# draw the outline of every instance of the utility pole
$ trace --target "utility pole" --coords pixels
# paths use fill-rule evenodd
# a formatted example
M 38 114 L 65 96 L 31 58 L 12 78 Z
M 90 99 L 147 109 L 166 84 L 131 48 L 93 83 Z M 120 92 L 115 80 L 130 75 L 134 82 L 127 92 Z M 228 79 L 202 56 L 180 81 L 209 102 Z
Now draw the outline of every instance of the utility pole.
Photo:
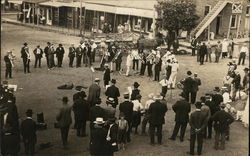
M 82 36 L 82 0 L 80 0 L 80 22 L 79 20 L 80 26 L 80 36 Z M 85 15 L 84 14 L 84 16 L 85 16 Z

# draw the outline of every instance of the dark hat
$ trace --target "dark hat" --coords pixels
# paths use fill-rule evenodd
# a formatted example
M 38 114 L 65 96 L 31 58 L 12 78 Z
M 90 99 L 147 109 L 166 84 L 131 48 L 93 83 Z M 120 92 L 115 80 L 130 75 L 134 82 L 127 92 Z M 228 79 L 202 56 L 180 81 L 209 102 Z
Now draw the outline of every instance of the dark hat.
M 220 88 L 219 87 L 215 87 L 214 91 L 219 92 L 220 92 Z
M 202 106 L 201 102 L 196 102 L 195 104 L 196 108 L 200 109 Z
M 23 45 L 27 46 L 28 44 L 25 42 Z
M 102 100 L 101 102 L 101 98 L 98 98 L 95 103 L 97 104 L 101 104 Z
M 86 91 L 81 91 L 81 93 L 80 91 L 81 95 L 83 98 L 87 97 L 86 93 L 84 92 Z
M 201 102 L 205 102 L 206 101 L 206 97 L 205 96 L 201 96 L 203 97 L 200 97 Z
M 249 68 L 244 68 L 244 71 L 249 71 Z
M 141 99 L 142 96 L 139 94 L 137 96 L 136 94 L 136 99 Z
M 68 102 L 68 100 L 69 102 L 68 97 L 64 96 L 62 99 L 63 102 Z
M 114 117 L 110 117 L 109 116 L 108 121 L 114 123 L 116 121 L 116 117 L 112 116 Z
M 32 116 L 33 112 L 32 109 L 27 109 L 26 114 L 28 116 Z
M 191 71 L 187 71 L 187 75 L 192 75 L 192 72 Z
M 49 42 L 47 42 L 47 44 L 52 44 Z
M 59 46 L 62 46 L 62 44 L 59 44 Z
M 137 82 L 134 82 L 133 86 L 136 88 L 137 88 L 141 85 Z
M 116 79 L 112 79 L 111 82 L 111 83 L 115 84 L 116 83 Z
M 225 108 L 226 106 L 226 104 L 225 103 L 221 103 L 220 106 L 221 108 Z
M 184 92 L 182 92 L 178 95 L 180 96 L 184 98 L 185 98 L 185 96 Z

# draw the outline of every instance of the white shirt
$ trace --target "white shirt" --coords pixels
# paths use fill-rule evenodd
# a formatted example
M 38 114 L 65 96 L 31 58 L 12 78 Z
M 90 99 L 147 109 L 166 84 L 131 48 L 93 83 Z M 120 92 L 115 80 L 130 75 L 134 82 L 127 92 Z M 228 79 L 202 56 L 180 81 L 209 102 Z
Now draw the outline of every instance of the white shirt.
M 132 66 L 133 56 L 131 54 L 127 56 L 126 66 L 127 65 L 128 66 Z
M 158 83 L 161 84 L 163 86 L 167 86 L 171 83 L 167 80 L 163 79 Z
M 133 111 L 141 111 L 143 108 L 142 104 L 137 100 L 134 100 L 132 101 L 133 105 Z
M 179 64 L 178 63 L 174 63 L 171 65 L 172 67 L 171 71 L 173 72 L 177 72 L 179 68 Z
M 249 53 L 248 48 L 246 46 L 242 46 L 240 52 L 243 53 L 243 52 L 247 54 Z
M 97 49 L 97 46 L 94 42 L 91 46 L 91 49 L 93 52 L 96 47 Z
M 222 44 L 222 52 L 227 52 L 228 50 L 228 42 L 227 41 L 223 41 Z
M 4 116 L 4 121 L 3 125 L 5 125 L 7 121 L 8 113 L 5 113 Z
M 150 105 L 152 104 L 150 103 L 156 102 L 154 100 L 150 99 L 146 101 L 145 106 L 145 110 L 148 110 Z
M 226 92 L 222 95 L 223 97 L 223 102 L 226 103 L 231 102 L 230 96 L 228 92 Z
M 37 48 L 36 50 L 36 54 L 41 54 L 41 52 L 40 48 Z
M 140 58 L 140 57 L 137 50 L 132 50 L 132 52 L 131 53 L 134 59 L 139 60 Z

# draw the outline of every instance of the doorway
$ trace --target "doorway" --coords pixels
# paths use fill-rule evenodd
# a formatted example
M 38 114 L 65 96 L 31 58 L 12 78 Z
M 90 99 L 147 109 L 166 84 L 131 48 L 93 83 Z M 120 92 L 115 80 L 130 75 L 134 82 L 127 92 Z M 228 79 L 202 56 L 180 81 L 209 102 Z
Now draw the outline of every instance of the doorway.
M 219 15 L 216 19 L 216 35 L 218 35 L 220 30 L 221 17 Z

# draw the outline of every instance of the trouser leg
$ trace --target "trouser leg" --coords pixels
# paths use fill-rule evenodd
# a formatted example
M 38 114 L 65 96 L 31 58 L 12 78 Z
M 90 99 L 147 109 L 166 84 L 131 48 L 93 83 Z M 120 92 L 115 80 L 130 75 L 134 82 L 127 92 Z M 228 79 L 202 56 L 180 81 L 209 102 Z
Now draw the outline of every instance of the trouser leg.
M 197 135 L 197 145 L 198 143 L 197 152 L 199 156 L 202 152 L 203 139 L 203 135 L 204 134 L 200 133 L 198 134 Z
M 143 121 L 142 122 L 142 133 L 143 135 L 146 131 L 146 126 L 148 122 L 148 118 L 145 114 Z
M 34 68 L 38 67 L 37 66 L 38 59 L 35 55 L 35 61 Z
M 187 126 L 187 122 L 183 122 L 182 124 L 181 122 L 181 127 L 180 136 L 180 140 L 183 140 L 185 135 L 185 131 Z
M 242 61 L 243 59 L 242 64 L 243 66 L 245 63 L 246 54 L 244 52 L 243 54 Z
M 207 131 L 208 129 L 208 138 L 211 138 L 212 136 L 212 129 L 213 121 L 210 119 L 208 122 Z
M 157 128 L 157 132 L 158 142 L 160 145 L 162 142 L 162 125 L 157 125 L 156 128 Z
M 196 138 L 196 134 L 191 134 L 190 139 L 190 153 L 193 154 L 194 154 L 194 150 Z
M 154 141 L 155 127 L 154 125 L 150 124 L 150 128 L 149 126 L 150 130 L 150 143 L 152 144 L 156 143 Z
M 175 139 L 179 131 L 180 125 L 181 125 L 180 122 L 176 122 L 175 125 L 172 136 L 170 137 L 174 139 Z
M 221 134 L 221 148 L 219 149 L 224 150 L 225 148 L 225 143 L 226 133 L 224 132 L 222 133 Z
M 219 131 L 215 131 L 215 144 L 214 148 L 217 149 L 219 148 L 220 136 L 220 135 Z
M 197 92 L 191 92 L 191 102 L 193 105 L 196 101 Z

